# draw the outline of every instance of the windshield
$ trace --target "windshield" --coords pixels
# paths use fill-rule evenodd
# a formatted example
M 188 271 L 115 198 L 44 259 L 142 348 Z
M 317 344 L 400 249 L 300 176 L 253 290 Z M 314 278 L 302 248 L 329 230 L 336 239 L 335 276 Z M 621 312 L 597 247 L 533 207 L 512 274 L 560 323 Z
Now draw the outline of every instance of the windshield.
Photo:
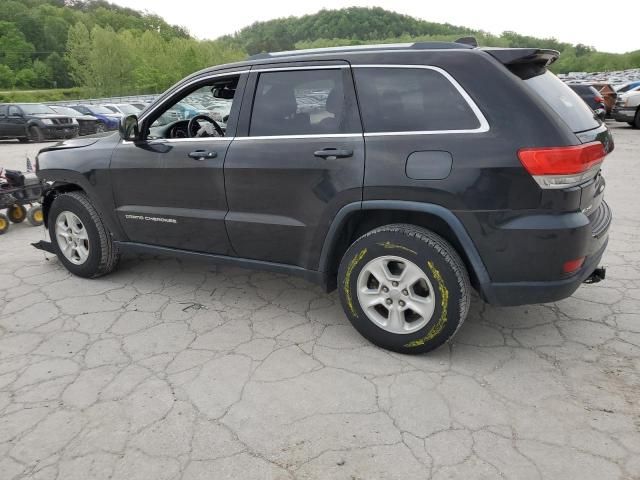
M 80 113 L 73 109 L 68 107 L 62 107 L 54 106 L 56 107 L 51 107 L 53 110 L 59 114 L 61 114 L 73 117 L 82 115 Z
M 86 107 L 93 113 L 99 114 L 112 115 L 114 112 L 105 107 L 101 106 L 89 105 Z
M 575 133 L 597 128 L 600 124 L 589 106 L 568 86 L 549 71 L 544 72 L 546 73 L 525 80 L 525 83 L 547 103 L 565 122 Z
M 20 104 L 19 106 L 26 115 L 52 114 L 57 113 L 49 107 L 45 105 L 37 104 Z
M 127 104 L 118 104 L 117 106 L 124 114 L 129 115 L 135 115 L 139 114 L 139 110 L 131 105 Z

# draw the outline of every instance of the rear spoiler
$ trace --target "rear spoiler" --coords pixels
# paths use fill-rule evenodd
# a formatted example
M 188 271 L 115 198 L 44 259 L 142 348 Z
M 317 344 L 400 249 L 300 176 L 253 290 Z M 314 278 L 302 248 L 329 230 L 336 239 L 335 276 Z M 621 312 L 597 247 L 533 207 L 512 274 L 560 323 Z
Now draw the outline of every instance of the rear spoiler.
M 541 74 L 545 72 L 547 67 L 556 61 L 560 54 L 557 50 L 532 48 L 493 48 L 489 47 L 481 49 L 506 66 L 511 72 L 523 79 L 530 78 Z

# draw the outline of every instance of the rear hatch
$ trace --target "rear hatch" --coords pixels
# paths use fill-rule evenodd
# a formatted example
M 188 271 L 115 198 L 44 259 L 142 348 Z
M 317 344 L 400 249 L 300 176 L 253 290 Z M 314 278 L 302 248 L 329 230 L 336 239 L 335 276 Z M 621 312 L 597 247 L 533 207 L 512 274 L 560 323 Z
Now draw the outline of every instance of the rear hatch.
M 544 149 L 529 149 L 525 152 L 533 161 L 543 162 L 547 160 L 562 161 L 565 156 L 567 164 L 584 165 L 579 174 L 573 174 L 569 166 L 565 172 L 561 165 L 547 165 L 549 170 L 545 172 L 544 167 L 537 164 L 539 171 L 531 171 L 523 159 L 522 150 L 519 155 L 521 161 L 543 189 L 556 190 L 581 189 L 579 209 L 589 217 L 595 236 L 605 232 L 609 224 L 611 216 L 609 208 L 603 201 L 605 182 L 600 168 L 605 156 L 613 150 L 614 146 L 611 134 L 606 126 L 578 94 L 546 68 L 558 58 L 559 53 L 553 50 L 518 48 L 510 49 L 486 48 L 484 50 L 505 65 L 507 69 L 519 77 L 529 89 L 539 96 L 567 125 L 575 134 L 582 147 L 556 146 L 550 145 L 544 158 Z

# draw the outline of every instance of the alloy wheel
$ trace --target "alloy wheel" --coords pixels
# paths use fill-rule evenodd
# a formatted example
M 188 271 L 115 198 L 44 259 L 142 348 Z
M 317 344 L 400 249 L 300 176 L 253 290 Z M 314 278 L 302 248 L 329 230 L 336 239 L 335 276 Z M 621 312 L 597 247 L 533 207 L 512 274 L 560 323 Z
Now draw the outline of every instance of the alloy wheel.
M 430 281 L 425 272 L 413 262 L 402 257 L 390 256 L 380 256 L 367 263 L 360 272 L 357 282 L 357 296 L 363 310 L 369 319 L 382 329 L 397 334 L 409 334 L 421 329 L 431 320 L 435 309 L 434 290 Z

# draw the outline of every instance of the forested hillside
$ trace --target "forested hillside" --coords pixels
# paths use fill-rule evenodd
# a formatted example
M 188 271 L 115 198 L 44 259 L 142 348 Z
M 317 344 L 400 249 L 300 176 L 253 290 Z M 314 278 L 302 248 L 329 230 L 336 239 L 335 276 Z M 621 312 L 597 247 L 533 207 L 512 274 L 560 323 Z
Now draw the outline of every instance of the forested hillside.
M 159 17 L 116 6 L 103 0 L 2 0 L 0 8 L 0 89 L 19 88 L 54 88 L 80 86 L 99 94 L 150 92 L 160 91 L 189 73 L 204 66 L 235 60 L 247 54 L 224 41 L 199 41 L 192 39 L 185 29 L 169 24 Z
M 542 39 L 523 35 L 513 32 L 505 32 L 498 36 L 464 27 L 430 22 L 376 8 L 357 8 L 353 7 L 339 10 L 324 10 L 312 15 L 308 15 L 297 18 L 291 17 L 256 23 L 241 30 L 233 36 L 228 38 L 235 41 L 250 54 L 259 52 L 343 45 L 355 45 L 367 43 L 388 43 L 422 41 L 454 40 L 462 36 L 471 35 L 476 37 L 480 45 L 504 47 L 536 47 L 557 49 L 562 53 L 560 59 L 554 66 L 555 72 L 616 70 L 640 67 L 640 50 L 624 54 L 614 54 L 599 52 L 586 45 L 576 45 L 560 42 L 554 39 Z
M 464 35 L 474 35 L 482 46 L 534 46 L 557 49 L 563 54 L 553 69 L 558 72 L 615 70 L 640 67 L 640 50 L 621 55 L 598 52 L 585 45 L 573 45 L 552 39 L 540 39 L 506 31 L 498 36 L 454 25 L 429 22 L 377 8 L 349 8 L 338 10 L 323 10 L 315 14 L 255 23 L 234 34 L 214 40 L 200 41 L 192 38 L 184 28 L 169 24 L 160 17 L 116 6 L 103 0 L 2 0 L 0 11 L 0 90 L 17 89 L 43 89 L 77 87 L 82 94 L 107 95 L 159 92 L 186 75 L 206 66 L 237 60 L 258 52 L 326 46 L 437 40 L 453 40 Z

